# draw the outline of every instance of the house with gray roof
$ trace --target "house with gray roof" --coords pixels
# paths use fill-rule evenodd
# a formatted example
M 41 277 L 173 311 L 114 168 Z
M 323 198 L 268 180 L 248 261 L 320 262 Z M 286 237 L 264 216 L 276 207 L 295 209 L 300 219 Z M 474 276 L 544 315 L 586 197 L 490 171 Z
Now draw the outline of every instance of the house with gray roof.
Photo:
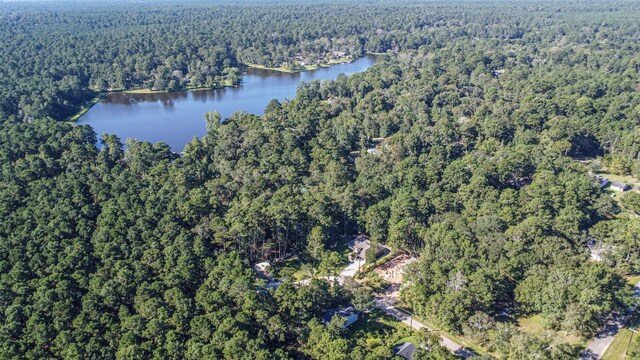
M 416 348 L 414 344 L 409 342 L 405 342 L 394 348 L 394 352 L 396 356 L 399 356 L 405 359 L 409 360 L 413 360 L 414 358 L 413 356 L 416 350 Z
M 618 181 L 613 181 L 611 184 L 610 188 L 615 191 L 622 192 L 624 192 L 630 189 L 630 187 L 628 184 Z
M 357 321 L 359 317 L 358 312 L 351 306 L 347 306 L 349 307 L 344 307 L 331 309 L 327 310 L 322 316 L 322 323 L 329 324 L 333 318 L 337 316 L 342 317 L 345 321 L 343 327 L 345 328 Z

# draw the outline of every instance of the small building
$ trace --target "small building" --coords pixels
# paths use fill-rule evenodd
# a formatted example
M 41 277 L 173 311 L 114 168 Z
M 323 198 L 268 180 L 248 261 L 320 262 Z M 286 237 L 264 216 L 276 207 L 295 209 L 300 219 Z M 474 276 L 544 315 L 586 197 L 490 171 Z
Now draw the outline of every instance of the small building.
M 375 268 L 374 271 L 380 275 L 383 279 L 391 284 L 402 284 L 404 276 L 407 270 L 407 266 L 418 261 L 416 257 L 411 256 L 411 257 L 405 254 L 402 254 Z
M 416 348 L 414 344 L 409 342 L 405 342 L 401 344 L 394 348 L 394 352 L 396 356 L 399 356 L 405 359 L 409 360 L 413 360 L 414 358 L 414 354 L 416 350 Z
M 369 148 L 368 150 L 367 148 L 367 153 L 370 154 L 375 155 L 379 155 L 381 154 L 380 150 L 379 150 L 376 148 Z
M 614 250 L 613 246 L 610 244 L 606 244 L 600 241 L 596 241 L 595 239 L 590 239 L 587 243 L 587 248 L 590 253 L 590 259 L 597 262 L 604 261 L 606 254 Z
M 609 185 L 610 181 L 606 178 L 598 175 L 597 177 L 596 175 L 596 180 L 598 184 L 600 189 L 601 189 Z
M 269 262 L 265 261 L 265 262 L 256 263 L 254 266 L 254 270 L 257 274 L 258 277 L 263 279 L 270 280 L 268 281 L 274 280 L 272 276 L 269 273 L 271 266 Z
M 359 316 L 356 310 L 351 306 L 347 306 L 349 307 L 344 307 L 332 309 L 327 310 L 322 316 L 322 323 L 328 324 L 335 316 L 339 316 L 346 320 L 343 326 L 345 328 L 349 326 L 358 320 Z
M 613 181 L 615 182 L 612 182 L 610 187 L 612 190 L 620 192 L 624 192 L 630 189 L 630 187 L 628 184 L 621 182 L 617 181 Z
M 492 71 L 494 77 L 498 78 L 499 77 L 505 73 L 505 69 L 496 69 Z
M 172 76 L 180 80 L 184 80 L 184 81 L 188 80 L 188 79 L 181 70 L 175 70 L 172 72 Z
M 355 255 L 356 259 L 365 260 L 367 251 L 371 248 L 371 242 L 364 236 L 358 236 L 353 242 L 350 247 L 353 251 Z M 377 244 L 376 253 L 376 258 L 382 254 L 387 250 L 383 245 Z
M 333 55 L 337 57 L 341 57 L 346 56 L 346 52 L 336 51 L 335 52 L 334 50 Z

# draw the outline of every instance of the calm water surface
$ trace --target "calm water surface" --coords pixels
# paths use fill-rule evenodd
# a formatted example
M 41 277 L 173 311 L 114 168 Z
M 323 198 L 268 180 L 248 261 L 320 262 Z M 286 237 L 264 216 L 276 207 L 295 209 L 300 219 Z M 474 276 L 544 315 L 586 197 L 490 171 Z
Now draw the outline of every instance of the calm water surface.
M 90 124 L 99 136 L 104 133 L 115 134 L 123 141 L 129 138 L 153 142 L 163 141 L 169 144 L 173 151 L 179 152 L 196 136 L 202 136 L 206 133 L 204 113 L 210 111 L 218 111 L 224 119 L 239 110 L 261 115 L 269 102 L 273 99 L 281 100 L 294 98 L 300 81 L 306 81 L 336 79 L 340 73 L 349 74 L 363 71 L 375 63 L 375 57 L 368 56 L 346 64 L 339 64 L 326 68 L 294 74 L 263 70 L 251 69 L 243 76 L 243 85 L 237 88 L 233 88 L 154 94 L 113 94 L 98 103 L 79 119 L 78 124 Z

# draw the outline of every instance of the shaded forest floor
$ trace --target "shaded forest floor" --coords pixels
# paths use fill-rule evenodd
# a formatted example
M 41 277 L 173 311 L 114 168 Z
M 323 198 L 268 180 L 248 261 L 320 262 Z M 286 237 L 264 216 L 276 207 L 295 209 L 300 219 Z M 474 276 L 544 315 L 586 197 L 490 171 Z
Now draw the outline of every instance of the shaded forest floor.
M 96 95 L 92 98 L 86 101 L 81 105 L 80 109 L 76 114 L 72 116 L 67 119 L 69 121 L 74 122 L 76 121 L 88 111 L 96 104 L 106 96 L 106 93 L 100 92 L 96 92 Z

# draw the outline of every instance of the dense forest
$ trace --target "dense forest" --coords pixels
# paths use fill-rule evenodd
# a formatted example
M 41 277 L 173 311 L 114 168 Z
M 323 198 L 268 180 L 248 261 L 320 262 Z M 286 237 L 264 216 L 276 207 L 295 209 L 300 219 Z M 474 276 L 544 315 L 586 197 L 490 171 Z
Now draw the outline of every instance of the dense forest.
M 418 257 L 399 295 L 408 308 L 452 334 L 463 334 L 488 349 L 483 359 L 575 359 L 580 348 L 522 331 L 505 319 L 539 314 L 546 328 L 588 338 L 598 331 L 612 311 L 621 311 L 634 303 L 631 288 L 623 277 L 640 273 L 640 196 L 633 192 L 613 198 L 592 176 L 604 166 L 617 175 L 640 176 L 640 7 L 633 1 L 563 3 L 531 2 L 382 3 L 247 3 L 232 6 L 198 3 L 162 4 L 0 3 L 0 16 L 0 312 L 0 357 L 8 359 L 62 358 L 67 359 L 391 359 L 394 353 L 378 339 L 352 339 L 337 321 L 322 326 L 317 318 L 329 307 L 350 302 L 360 309 L 370 308 L 370 295 L 356 285 L 341 287 L 321 277 L 338 271 L 335 247 L 354 234 L 366 233 L 375 241 Z M 271 65 L 287 62 L 299 52 L 318 55 L 337 50 L 354 53 L 387 52 L 366 72 L 330 81 L 301 84 L 294 100 L 270 103 L 262 117 L 240 112 L 224 120 L 216 113 L 203 114 L 208 134 L 187 144 L 181 157 L 161 143 L 126 141 L 63 121 L 97 90 L 146 86 L 155 81 L 181 82 L 171 75 L 176 69 L 199 85 L 219 80 L 246 62 Z M 312 281 L 302 287 L 287 279 L 278 288 L 268 288 L 250 267 L 259 260 L 282 261 L 295 256 L 311 267 Z M 420 334 L 428 345 L 415 358 L 450 359 L 431 335 Z M 608 247 L 602 261 L 591 261 L 588 246 L 593 240 Z M 385 138 L 371 152 L 372 138 Z M 631 356 L 640 356 L 640 341 Z
M 128 3 L 115 1 L 97 2 L 85 7 L 74 1 L 57 1 L 44 6 L 37 2 L 0 2 L 0 117 L 17 116 L 23 119 L 43 118 L 66 119 L 75 114 L 85 102 L 95 98 L 96 92 L 144 88 L 159 90 L 176 90 L 192 87 L 216 87 L 239 82 L 243 64 L 249 63 L 267 66 L 278 66 L 289 63 L 298 55 L 313 60 L 338 51 L 358 57 L 367 52 L 394 52 L 426 46 L 433 50 L 460 38 L 494 38 L 499 41 L 512 41 L 524 37 L 524 23 L 545 31 L 534 35 L 547 42 L 566 33 L 569 29 L 562 19 L 576 10 L 596 23 L 608 18 L 633 23 L 635 13 L 626 13 L 625 2 L 611 3 L 595 9 L 589 4 L 572 4 L 571 9 L 547 3 L 514 4 L 502 3 L 466 4 L 462 7 L 433 2 L 426 6 L 408 1 L 367 5 L 363 3 L 297 2 L 276 5 L 253 1 L 238 5 L 208 4 L 197 2 L 178 2 Z M 632 26 L 619 35 L 630 41 L 637 37 Z M 538 16 L 532 20 L 527 15 L 534 11 Z M 591 33 L 580 33 L 586 37 Z
M 72 115 L 79 105 L 95 96 L 94 91 L 152 88 L 156 90 L 178 90 L 186 87 L 217 87 L 229 81 L 233 84 L 239 81 L 239 68 L 244 62 L 274 67 L 289 62 L 298 54 L 313 59 L 338 51 L 357 56 L 363 55 L 365 51 L 382 52 L 402 48 L 415 48 L 423 42 L 414 33 L 433 25 L 440 19 L 426 16 L 430 9 L 424 7 L 380 5 L 376 6 L 319 4 L 281 5 L 252 4 L 240 6 L 156 3 L 148 4 L 125 4 L 112 1 L 87 7 L 71 2 L 48 4 L 45 11 L 39 3 L 0 3 L 0 58 L 2 79 L 0 83 L 0 115 L 18 114 L 21 118 L 40 118 L 46 116 L 61 119 Z

